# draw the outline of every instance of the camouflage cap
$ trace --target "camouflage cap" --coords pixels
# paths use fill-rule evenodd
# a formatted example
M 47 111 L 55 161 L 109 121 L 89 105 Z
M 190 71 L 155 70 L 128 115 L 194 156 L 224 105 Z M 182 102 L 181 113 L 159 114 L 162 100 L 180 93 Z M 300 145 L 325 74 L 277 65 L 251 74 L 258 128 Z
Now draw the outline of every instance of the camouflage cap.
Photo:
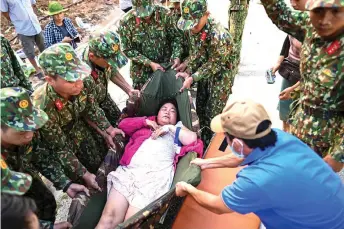
M 29 96 L 29 95 L 25 89 L 20 87 L 9 87 L 0 89 L 1 111 L 1 124 L 4 124 L 9 127 L 19 131 L 34 131 L 42 127 L 46 123 L 48 119 L 48 115 L 44 111 L 34 107 Z
M 30 175 L 22 173 L 11 171 L 8 167 L 5 161 L 1 156 L 0 162 L 1 170 L 1 181 L 2 179 L 1 188 L 1 193 L 13 194 L 18 195 L 22 195 L 26 193 L 29 189 L 31 185 L 32 181 L 32 177 Z
M 122 53 L 120 49 L 120 39 L 118 35 L 114 32 L 109 30 L 102 32 L 98 35 L 91 37 L 91 38 L 89 42 L 89 50 L 94 53 L 97 57 L 104 58 L 112 67 L 116 68 L 120 68 L 127 64 L 128 60 Z
M 205 0 L 186 0 L 182 2 L 181 9 L 182 16 L 179 20 L 177 25 L 179 29 L 185 31 L 185 30 L 189 30 L 195 27 L 198 23 L 200 18 L 206 13 L 207 9 L 207 1 Z
M 85 77 L 90 75 L 91 71 L 90 67 L 85 63 L 81 61 L 70 44 L 64 43 L 59 43 L 49 47 L 42 52 L 39 57 L 39 63 L 46 75 L 54 76 L 57 75 L 61 77 L 65 80 L 70 82 L 74 82 Z
M 153 0 L 132 0 L 133 8 L 135 10 L 137 18 L 144 18 L 150 16 L 153 12 L 155 8 L 155 6 Z
M 344 7 L 344 0 L 308 0 L 306 3 L 306 9 L 310 11 L 316 8 L 339 8 Z

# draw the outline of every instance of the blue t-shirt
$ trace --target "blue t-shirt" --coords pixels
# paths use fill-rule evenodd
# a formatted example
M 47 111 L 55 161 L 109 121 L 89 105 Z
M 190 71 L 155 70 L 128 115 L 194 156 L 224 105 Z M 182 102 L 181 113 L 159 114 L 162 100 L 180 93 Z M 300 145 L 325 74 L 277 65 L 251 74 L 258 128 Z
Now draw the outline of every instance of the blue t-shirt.
M 278 129 L 273 129 L 277 134 L 277 141 L 275 146 L 263 150 L 256 149 L 244 160 L 243 165 L 248 165 L 237 174 L 237 178 L 233 184 L 225 188 L 222 192 L 222 198 L 227 207 L 242 214 L 255 213 L 261 220 L 267 229 L 344 229 L 344 186 L 338 175 L 313 151 L 305 144 L 297 138 Z

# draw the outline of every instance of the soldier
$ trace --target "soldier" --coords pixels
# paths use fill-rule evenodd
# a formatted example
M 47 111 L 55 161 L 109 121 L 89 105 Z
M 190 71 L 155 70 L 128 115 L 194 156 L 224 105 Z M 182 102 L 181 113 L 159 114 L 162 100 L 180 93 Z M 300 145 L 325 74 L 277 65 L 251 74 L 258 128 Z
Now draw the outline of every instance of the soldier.
M 227 30 L 222 27 L 219 23 L 215 23 L 214 19 L 210 17 L 207 8 L 207 4 L 206 0 L 185 0 L 182 4 L 181 8 L 182 12 L 182 16 L 178 22 L 178 28 L 189 32 L 189 36 L 191 40 L 190 47 L 190 57 L 185 61 L 189 64 L 186 72 L 180 72 L 176 76 L 185 78 L 184 84 L 181 90 L 189 88 L 193 82 L 198 82 L 197 91 L 196 108 L 201 127 L 209 127 L 211 118 L 221 111 L 227 101 L 228 97 L 231 93 L 231 89 L 234 78 L 233 72 L 231 68 L 230 55 L 232 46 L 231 42 L 231 38 Z M 211 129 L 204 129 L 201 134 L 202 139 L 207 146 L 212 136 Z
M 45 73 L 47 82 L 39 88 L 33 93 L 33 100 L 34 104 L 44 110 L 50 118 L 44 127 L 40 130 L 44 140 L 54 152 L 67 151 L 79 159 L 74 162 L 82 166 L 83 164 L 90 173 L 96 173 L 108 150 L 106 143 L 111 146 L 115 145 L 112 139 L 118 134 L 124 133 L 110 124 L 103 111 L 98 105 L 96 97 L 96 87 L 93 80 L 90 75 L 91 69 L 83 62 L 78 58 L 74 50 L 69 44 L 59 43 L 48 48 L 39 56 L 39 63 Z M 68 172 L 73 173 L 73 171 Z
M 111 31 L 105 31 L 100 34 L 93 37 L 81 51 L 81 59 L 90 66 L 92 70 L 91 75 L 95 82 L 97 99 L 99 105 L 104 111 L 107 118 L 113 126 L 116 126 L 121 113 L 119 109 L 108 93 L 108 83 L 110 79 L 113 82 L 130 96 L 135 94 L 139 94 L 139 90 L 134 90 L 126 81 L 119 71 L 120 68 L 127 64 L 127 58 L 121 53 L 119 36 L 115 33 Z
M 10 45 L 9 41 L 4 37 L 0 34 L 1 48 L 1 77 L 0 81 L 1 85 L 1 88 L 10 87 L 17 87 L 19 86 L 24 88 L 30 91 L 31 92 L 33 91 L 31 83 L 30 83 L 26 77 L 14 52 Z
M 304 42 L 301 51 L 300 69 L 301 73 L 300 90 L 300 95 L 298 103 L 293 112 L 290 122 L 291 126 L 291 133 L 299 138 L 311 147 L 337 172 L 343 168 L 344 158 L 344 60 L 344 2 L 339 0 L 309 0 L 306 5 L 306 9 L 311 12 L 296 12 L 287 7 L 283 0 L 261 0 L 269 17 L 280 29 Z
M 34 199 L 38 208 L 38 216 L 44 228 L 49 228 L 54 225 L 56 210 L 56 204 L 54 196 L 45 185 L 41 179 L 39 173 L 40 173 L 52 181 L 57 189 L 63 189 L 70 197 L 74 197 L 79 192 L 84 191 L 88 194 L 88 190 L 83 185 L 73 184 L 71 180 L 64 174 L 64 171 L 59 161 L 42 143 L 39 134 L 34 132 L 43 126 L 47 122 L 48 118 L 47 114 L 42 110 L 33 107 L 29 95 L 25 89 L 18 87 L 0 89 L 1 109 L 1 154 L 11 168 L 17 171 L 24 172 L 30 174 L 33 179 L 31 187 L 25 195 Z
M 233 63 L 234 73 L 236 75 L 238 71 L 238 67 L 240 63 L 240 56 L 242 45 L 242 37 L 244 29 L 246 17 L 247 17 L 249 5 L 249 0 L 231 0 L 230 9 L 229 7 L 228 14 L 229 18 L 228 23 L 228 28 L 231 36 L 233 40 L 233 47 L 234 47 L 231 55 L 234 61 Z
M 175 27 L 171 23 L 170 17 L 171 15 L 168 9 L 158 5 L 154 5 L 152 0 L 133 0 L 133 10 L 127 13 L 121 21 L 119 31 L 122 43 L 122 49 L 126 56 L 132 60 L 131 65 L 131 76 L 133 80 L 133 87 L 140 90 L 147 81 L 152 73 L 157 70 L 165 71 L 161 64 L 173 62 L 173 68 L 177 67 L 180 63 L 182 52 L 181 37 L 176 36 Z

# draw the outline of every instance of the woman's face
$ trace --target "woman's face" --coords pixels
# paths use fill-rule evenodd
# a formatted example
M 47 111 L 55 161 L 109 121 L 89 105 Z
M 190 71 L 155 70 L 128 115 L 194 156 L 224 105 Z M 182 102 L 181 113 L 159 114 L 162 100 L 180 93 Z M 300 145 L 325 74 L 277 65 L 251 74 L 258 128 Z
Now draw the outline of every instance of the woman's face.
M 160 109 L 157 118 L 158 125 L 175 125 L 177 121 L 177 111 L 175 106 L 171 103 L 165 103 Z

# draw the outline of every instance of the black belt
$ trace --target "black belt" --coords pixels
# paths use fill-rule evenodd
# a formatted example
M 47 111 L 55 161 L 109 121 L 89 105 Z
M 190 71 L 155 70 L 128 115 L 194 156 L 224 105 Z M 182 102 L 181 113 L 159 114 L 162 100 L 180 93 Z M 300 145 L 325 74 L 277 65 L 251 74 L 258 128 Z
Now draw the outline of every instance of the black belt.
M 316 117 L 316 118 L 329 119 L 336 117 L 344 117 L 344 111 L 340 111 L 326 110 L 319 109 L 308 107 L 310 106 L 302 105 L 302 107 L 305 113 L 308 115 Z

